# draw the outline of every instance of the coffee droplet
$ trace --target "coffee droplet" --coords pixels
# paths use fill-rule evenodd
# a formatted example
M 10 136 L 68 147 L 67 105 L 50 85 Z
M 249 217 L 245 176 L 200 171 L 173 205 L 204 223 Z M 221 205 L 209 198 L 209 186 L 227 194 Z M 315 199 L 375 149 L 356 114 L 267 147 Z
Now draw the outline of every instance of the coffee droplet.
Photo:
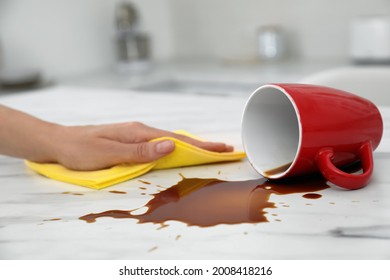
M 301 196 L 307 199 L 318 199 L 322 197 L 322 196 L 321 194 L 313 193 L 308 193 Z

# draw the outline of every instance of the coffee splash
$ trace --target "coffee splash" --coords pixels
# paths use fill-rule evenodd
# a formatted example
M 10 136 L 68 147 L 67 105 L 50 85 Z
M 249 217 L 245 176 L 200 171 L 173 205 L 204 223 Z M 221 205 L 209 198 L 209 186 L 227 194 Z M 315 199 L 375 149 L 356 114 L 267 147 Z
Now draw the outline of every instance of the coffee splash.
M 137 209 L 131 210 L 111 210 L 99 213 L 92 213 L 78 218 L 89 223 L 95 222 L 97 218 L 106 217 L 121 219 L 129 218 L 138 220 L 138 223 L 149 223 L 162 224 L 169 220 L 179 221 L 191 226 L 207 227 L 224 224 L 259 223 L 264 222 L 268 222 L 266 208 L 276 208 L 275 203 L 269 201 L 270 194 L 283 195 L 298 193 L 311 193 L 323 190 L 329 188 L 325 179 L 321 177 L 313 177 L 298 181 L 290 181 L 278 182 L 268 181 L 264 178 L 260 179 L 244 181 L 224 181 L 212 178 L 205 179 L 195 178 L 184 178 L 175 185 L 161 192 L 154 194 L 152 199 L 146 204 L 147 210 L 144 214 L 132 214 Z

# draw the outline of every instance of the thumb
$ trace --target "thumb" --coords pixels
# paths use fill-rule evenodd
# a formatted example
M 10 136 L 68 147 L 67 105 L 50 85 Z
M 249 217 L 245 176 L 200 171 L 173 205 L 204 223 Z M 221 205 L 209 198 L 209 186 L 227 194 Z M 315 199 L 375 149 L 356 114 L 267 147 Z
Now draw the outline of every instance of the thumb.
M 162 140 L 164 141 L 150 142 L 144 142 L 131 145 L 131 149 L 127 152 L 128 160 L 129 162 L 133 162 L 142 163 L 150 162 L 158 159 L 170 153 L 175 149 L 175 145 L 173 141 L 169 140 Z

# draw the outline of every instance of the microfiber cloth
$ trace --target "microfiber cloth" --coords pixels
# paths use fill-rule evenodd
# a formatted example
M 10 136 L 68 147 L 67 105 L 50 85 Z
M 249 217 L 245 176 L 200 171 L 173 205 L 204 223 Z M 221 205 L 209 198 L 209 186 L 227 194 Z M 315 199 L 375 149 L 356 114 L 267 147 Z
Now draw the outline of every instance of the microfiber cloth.
M 208 151 L 171 137 L 160 137 L 151 141 L 170 140 L 175 141 L 175 150 L 170 154 L 153 162 L 140 164 L 122 164 L 106 169 L 94 171 L 77 171 L 68 169 L 59 164 L 42 164 L 29 161 L 25 161 L 28 167 L 40 174 L 49 178 L 73 184 L 87 187 L 95 189 L 102 189 L 107 187 L 142 175 L 153 169 L 164 169 L 198 165 L 212 163 L 238 160 L 245 157 L 245 153 L 240 151 L 236 152 L 227 152 L 221 153 Z M 183 131 L 176 131 L 179 133 L 198 139 L 198 138 Z

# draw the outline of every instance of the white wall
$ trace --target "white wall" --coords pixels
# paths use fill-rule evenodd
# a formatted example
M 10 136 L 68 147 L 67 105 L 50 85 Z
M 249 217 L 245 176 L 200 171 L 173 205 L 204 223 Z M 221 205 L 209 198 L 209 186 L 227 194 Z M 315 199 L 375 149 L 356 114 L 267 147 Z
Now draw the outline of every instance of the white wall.
M 208 56 L 231 59 L 252 58 L 256 53 L 256 31 L 259 26 L 264 25 L 276 24 L 282 26 L 289 34 L 293 54 L 307 59 L 328 58 L 346 58 L 348 51 L 349 22 L 357 15 L 390 14 L 390 0 L 384 0 L 195 0 L 172 0 L 174 16 L 176 23 L 176 45 L 177 54 L 184 57 L 193 56 Z
M 290 34 L 292 54 L 303 59 L 330 58 L 346 58 L 348 54 L 348 24 L 356 16 L 366 14 L 390 14 L 390 0 L 132 0 L 128 1 L 136 4 L 141 14 L 141 28 L 151 35 L 153 58 L 157 60 L 168 60 L 174 58 L 207 58 L 230 59 L 253 58 L 256 54 L 256 30 L 260 25 L 279 24 Z M 35 66 L 43 70 L 51 76 L 71 76 L 109 67 L 114 64 L 115 54 L 113 45 L 114 31 L 114 11 L 117 0 L 0 0 L 0 63 L 7 65 Z
M 1 54 L 0 59 L 3 66 L 36 67 L 53 77 L 60 77 L 76 75 L 109 67 L 115 62 L 114 34 L 115 29 L 114 18 L 114 12 L 117 1 L 103 0 L 0 0 L 0 44 Z M 172 56 L 172 35 L 170 10 L 166 0 L 138 0 L 132 1 L 141 12 L 141 26 L 144 31 L 149 33 L 154 41 L 152 52 L 156 59 L 163 59 Z

